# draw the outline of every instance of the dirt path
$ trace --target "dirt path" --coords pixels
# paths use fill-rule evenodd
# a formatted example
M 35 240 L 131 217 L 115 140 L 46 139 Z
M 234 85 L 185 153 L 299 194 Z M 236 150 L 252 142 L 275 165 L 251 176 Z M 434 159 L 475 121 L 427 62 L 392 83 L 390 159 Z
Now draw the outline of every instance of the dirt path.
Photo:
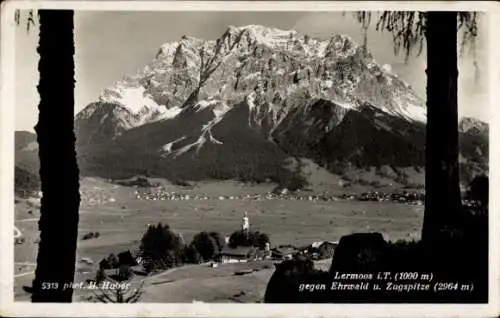
M 25 219 L 20 219 L 14 221 L 16 222 L 32 222 L 37 221 L 40 219 L 38 218 L 29 218 Z
M 26 276 L 34 274 L 34 271 L 28 271 L 30 272 L 26 272 L 14 275 L 14 278 L 19 278 L 25 276 Z

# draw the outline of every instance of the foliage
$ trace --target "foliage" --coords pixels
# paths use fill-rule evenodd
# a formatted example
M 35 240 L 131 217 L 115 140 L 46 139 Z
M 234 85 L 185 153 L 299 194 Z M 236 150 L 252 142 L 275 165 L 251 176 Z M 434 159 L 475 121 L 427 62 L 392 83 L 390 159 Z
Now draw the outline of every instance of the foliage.
M 323 259 L 329 259 L 333 257 L 334 253 L 335 247 L 330 244 L 326 243 L 324 244 L 322 244 L 318 249 L 318 259 L 322 260 Z
M 174 267 L 182 263 L 184 256 L 185 246 L 181 236 L 173 232 L 168 225 L 163 225 L 160 223 L 155 226 L 149 226 L 146 232 L 141 239 L 140 254 L 144 261 L 146 269 L 148 268 L 152 270 L 168 268 Z
M 82 240 L 87 240 L 97 238 L 100 236 L 100 233 L 96 231 L 97 232 L 91 232 L 93 231 L 86 233 L 82 238 Z
M 132 291 L 128 291 L 127 288 L 130 283 L 133 276 L 129 266 L 122 265 L 117 275 L 107 277 L 102 270 L 98 271 L 96 278 L 98 288 L 97 291 L 91 289 L 94 295 L 94 299 L 99 302 L 106 303 L 134 303 L 138 302 L 143 293 L 143 289 L 144 281 L 142 281 L 139 287 Z M 107 281 L 112 284 L 120 284 L 121 288 L 111 289 L 106 288 L 103 283 Z
M 120 266 L 121 265 L 133 266 L 137 265 L 136 258 L 133 256 L 131 251 L 129 250 L 125 250 L 127 251 L 120 252 L 117 257 L 118 257 Z
M 309 185 L 309 184 L 306 178 L 300 174 L 300 169 L 299 167 L 299 172 L 295 172 L 290 176 L 288 180 L 282 181 L 281 182 L 282 185 L 286 188 L 291 191 L 295 191 L 303 189 Z
M 225 245 L 225 238 L 218 232 L 213 231 L 208 234 L 215 240 L 217 247 L 217 252 L 219 252 L 220 253 L 223 249 Z
M 97 292 L 93 291 L 94 295 L 94 299 L 98 302 L 105 303 L 137 303 L 140 299 L 143 293 L 143 283 L 141 286 L 133 291 L 130 295 L 126 296 L 124 291 L 122 289 L 118 289 L 109 291 L 108 290 L 99 288 Z
M 111 253 L 112 254 L 109 254 L 107 258 L 103 258 L 100 263 L 99 266 L 100 269 L 105 269 L 103 270 L 110 269 L 114 269 L 119 268 L 120 263 L 119 260 L 119 259 L 115 254 Z
M 248 247 L 250 246 L 257 247 L 264 250 L 266 243 L 270 243 L 269 236 L 265 233 L 261 233 L 258 231 L 246 231 L 240 230 L 232 233 L 229 240 L 229 247 L 235 248 L 241 246 Z
M 163 260 L 154 260 L 150 258 L 145 258 L 143 261 L 143 263 L 144 271 L 149 274 L 150 273 L 167 268 L 169 268 L 168 267 L 167 263 Z
M 426 28 L 426 20 L 427 12 L 405 11 L 385 11 L 379 15 L 376 25 L 376 31 L 388 31 L 393 37 L 394 49 L 397 55 L 402 48 L 404 50 L 406 59 L 410 57 L 412 51 L 418 46 L 418 55 L 422 54 Z M 457 23 L 457 29 L 463 29 L 461 45 L 461 51 L 469 42 L 473 50 L 475 43 L 475 37 L 477 36 L 478 28 L 479 13 L 475 12 L 458 12 Z M 372 18 L 372 12 L 363 11 L 354 13 L 355 17 L 365 31 L 370 26 Z
M 479 207 L 487 207 L 489 200 L 489 178 L 485 175 L 476 176 L 470 183 L 467 193 L 467 198 L 472 201 L 476 203 Z
M 22 197 L 27 197 L 35 192 L 40 190 L 40 179 L 38 174 L 29 171 L 16 166 L 14 175 L 15 183 L 14 189 L 16 194 Z
M 268 235 L 265 233 L 263 233 L 255 232 L 255 234 L 256 240 L 255 238 L 256 244 L 253 245 L 257 247 L 260 249 L 265 249 L 267 243 L 270 243 L 270 239 Z
M 195 235 L 190 245 L 198 251 L 200 256 L 203 261 L 211 260 L 218 254 L 219 248 L 215 238 L 208 233 L 204 231 Z
M 118 273 L 115 275 L 109 276 L 112 278 L 117 281 L 122 282 L 130 280 L 133 276 L 133 274 L 130 268 L 130 266 L 124 264 L 120 264 L 118 269 Z
M 99 268 L 96 274 L 95 280 L 98 285 L 107 279 L 107 275 L 104 269 L 103 268 Z
M 198 250 L 195 246 L 191 244 L 192 245 L 186 246 L 184 254 L 185 260 L 185 262 L 189 263 L 196 264 L 200 263 L 202 260 L 202 258 Z

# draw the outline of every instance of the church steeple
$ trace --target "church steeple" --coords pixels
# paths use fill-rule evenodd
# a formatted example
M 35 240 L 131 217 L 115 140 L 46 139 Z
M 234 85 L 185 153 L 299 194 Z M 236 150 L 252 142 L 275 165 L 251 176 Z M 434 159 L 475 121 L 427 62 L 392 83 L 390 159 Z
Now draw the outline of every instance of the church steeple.
M 248 215 L 246 210 L 243 218 L 242 221 L 242 230 L 248 232 L 249 230 L 249 220 Z

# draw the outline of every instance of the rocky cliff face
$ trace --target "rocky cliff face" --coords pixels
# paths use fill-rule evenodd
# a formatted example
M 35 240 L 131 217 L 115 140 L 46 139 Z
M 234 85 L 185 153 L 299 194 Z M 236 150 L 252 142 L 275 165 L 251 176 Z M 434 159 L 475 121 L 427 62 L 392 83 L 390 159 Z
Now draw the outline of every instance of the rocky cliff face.
M 112 87 L 105 89 L 97 103 L 90 105 L 77 116 L 77 127 L 86 132 L 92 128 L 84 127 L 91 117 L 99 117 L 99 121 L 113 121 L 117 135 L 124 130 L 158 120 L 174 117 L 182 107 L 199 102 L 206 105 L 222 102 L 230 106 L 244 100 L 251 104 L 253 121 L 259 123 L 263 121 L 263 114 L 271 120 L 274 129 L 292 108 L 302 106 L 302 100 L 321 99 L 331 101 L 347 109 L 356 108 L 358 101 L 368 102 L 387 113 L 410 120 L 425 121 L 424 103 L 405 82 L 376 63 L 369 52 L 345 35 L 335 35 L 331 39 L 322 41 L 293 31 L 284 31 L 252 25 L 245 27 L 229 27 L 221 37 L 214 41 L 206 41 L 184 36 L 180 41 L 163 45 L 154 60 L 139 73 L 120 80 Z
M 151 173 L 172 178 L 198 179 L 209 178 L 241 178 L 245 179 L 280 178 L 284 175 L 283 160 L 290 156 L 313 158 L 318 164 L 333 169 L 346 162 L 361 166 L 422 166 L 426 114 L 424 101 L 416 95 L 409 85 L 375 61 L 368 50 L 344 35 L 336 35 L 327 40 L 320 40 L 294 32 L 251 25 L 244 27 L 230 27 L 218 39 L 207 41 L 185 36 L 177 42 L 162 45 L 154 60 L 135 75 L 125 77 L 113 86 L 104 90 L 100 98 L 77 115 L 76 122 L 81 166 L 84 173 L 111 176 L 119 171 L 126 175 L 135 174 L 139 166 Z

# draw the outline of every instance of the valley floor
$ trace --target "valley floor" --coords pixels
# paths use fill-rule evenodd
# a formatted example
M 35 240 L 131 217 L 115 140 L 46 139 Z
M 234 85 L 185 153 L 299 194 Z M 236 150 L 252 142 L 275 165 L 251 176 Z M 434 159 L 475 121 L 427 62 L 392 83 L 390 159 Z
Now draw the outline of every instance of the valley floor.
M 234 196 L 263 194 L 273 189 L 272 185 L 249 186 L 231 182 L 223 182 L 215 184 L 203 184 L 190 188 L 168 185 L 168 191 L 194 196 L 203 194 L 209 196 L 208 200 L 172 200 L 158 201 L 137 199 L 136 188 L 119 186 L 100 180 L 87 178 L 82 181 L 82 203 L 80 211 L 80 236 L 77 253 L 77 271 L 76 282 L 93 277 L 99 261 L 110 254 L 129 249 L 133 250 L 139 248 L 139 242 L 148 225 L 157 223 L 168 224 L 188 242 L 200 231 L 217 231 L 226 236 L 239 229 L 244 211 L 248 212 L 252 229 L 270 234 L 271 246 L 286 244 L 300 246 L 323 240 L 338 241 L 341 236 L 355 232 L 381 232 L 387 240 L 418 239 L 423 217 L 423 207 L 389 202 L 340 201 L 336 202 L 275 200 L 218 200 L 219 195 Z M 212 302 L 255 302 L 261 300 L 274 266 L 265 262 L 253 262 L 244 264 L 227 264 L 214 268 L 207 265 L 197 265 L 182 267 L 158 277 L 148 278 L 142 302 L 190 302 L 194 300 Z M 15 301 L 26 301 L 30 298 L 21 287 L 31 285 L 36 258 L 38 233 L 38 210 L 31 201 L 20 200 L 16 205 L 16 218 L 15 225 L 21 232 L 26 241 L 22 244 L 15 245 Z M 252 273 L 236 277 L 233 271 L 249 266 L 258 266 Z M 95 230 L 101 234 L 97 239 L 81 240 L 82 235 Z M 94 261 L 93 266 L 82 262 L 82 257 Z M 74 295 L 79 298 L 85 296 L 82 290 Z

